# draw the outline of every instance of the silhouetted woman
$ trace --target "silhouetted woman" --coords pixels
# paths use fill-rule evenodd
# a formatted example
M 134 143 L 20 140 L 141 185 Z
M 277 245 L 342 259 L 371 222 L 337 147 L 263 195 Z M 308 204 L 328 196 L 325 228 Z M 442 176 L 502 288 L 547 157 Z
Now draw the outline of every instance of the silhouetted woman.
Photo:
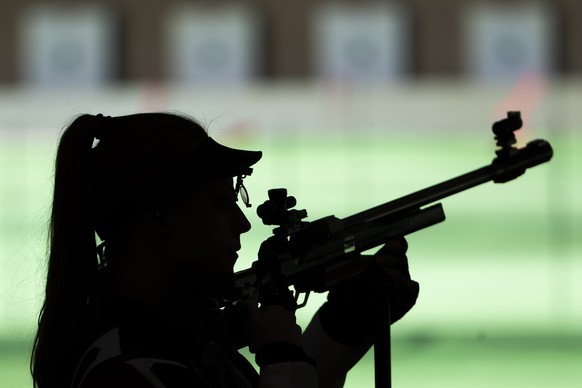
M 391 303 L 393 323 L 414 305 L 418 292 L 418 284 L 409 278 L 404 239 L 389 241 L 378 256 L 377 265 L 394 286 L 390 298 L 370 297 L 369 278 L 331 291 L 327 299 L 303 334 L 292 313 L 277 305 L 258 308 L 256 297 L 248 301 L 242 314 L 219 308 L 217 302 L 228 288 L 240 245 L 240 235 L 250 230 L 250 224 L 237 204 L 239 192 L 246 194 L 242 181 L 261 156 L 260 152 L 237 150 L 217 144 L 198 123 L 184 117 L 163 113 L 148 113 L 117 117 L 85 115 L 77 117 L 62 134 L 57 153 L 49 239 L 50 247 L 45 297 L 32 356 L 32 371 L 36 388 L 196 387 L 342 387 L 347 372 L 372 345 L 376 305 Z M 237 350 L 247 342 L 260 368 L 259 374 Z

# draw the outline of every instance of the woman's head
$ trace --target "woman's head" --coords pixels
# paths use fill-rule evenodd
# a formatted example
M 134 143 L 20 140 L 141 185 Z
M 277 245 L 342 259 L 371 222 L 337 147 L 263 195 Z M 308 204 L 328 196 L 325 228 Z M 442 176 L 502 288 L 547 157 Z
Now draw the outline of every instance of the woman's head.
M 233 177 L 250 173 L 250 166 L 260 159 L 261 153 L 230 149 L 213 141 L 199 124 L 185 117 L 163 113 L 145 113 L 118 117 L 83 115 L 76 118 L 67 128 L 61 138 L 56 158 L 54 191 L 49 240 L 50 247 L 45 300 L 39 321 L 39 328 L 33 356 L 33 375 L 39 382 L 51 375 L 51 354 L 85 308 L 91 285 L 99 269 L 95 232 L 103 240 L 105 265 L 122 277 L 131 275 L 138 278 L 135 283 L 152 287 L 160 284 L 160 278 L 169 281 L 188 276 L 211 280 L 217 280 L 232 273 L 236 250 L 240 248 L 240 235 L 250 229 L 250 225 L 234 201 Z
M 196 285 L 195 278 L 208 281 L 231 274 L 237 251 L 240 247 L 240 235 L 250 230 L 250 224 L 235 202 L 233 176 L 247 174 L 250 166 L 260 158 L 261 153 L 230 149 L 214 142 L 198 124 L 182 117 L 164 114 L 145 114 L 115 118 L 101 118 L 98 132 L 99 142 L 91 151 L 91 166 L 95 175 L 92 187 L 96 203 L 96 230 L 108 246 L 109 260 L 127 273 L 135 273 L 140 269 L 144 277 L 158 277 L 157 282 L 176 282 L 179 275 L 190 279 L 189 284 Z M 119 137 L 124 131 L 126 136 Z

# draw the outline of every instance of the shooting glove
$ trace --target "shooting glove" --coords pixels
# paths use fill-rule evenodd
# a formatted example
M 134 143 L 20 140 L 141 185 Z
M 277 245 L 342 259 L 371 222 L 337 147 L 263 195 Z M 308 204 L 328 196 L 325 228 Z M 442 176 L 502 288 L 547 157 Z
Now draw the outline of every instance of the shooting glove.
M 375 255 L 375 262 L 368 272 L 346 283 L 331 289 L 328 294 L 327 302 L 323 304 L 319 311 L 321 324 L 328 335 L 337 342 L 347 345 L 355 345 L 372 344 L 383 326 L 396 322 L 406 314 L 415 304 L 419 291 L 419 284 L 410 278 L 406 253 L 408 246 L 404 237 L 388 241 Z

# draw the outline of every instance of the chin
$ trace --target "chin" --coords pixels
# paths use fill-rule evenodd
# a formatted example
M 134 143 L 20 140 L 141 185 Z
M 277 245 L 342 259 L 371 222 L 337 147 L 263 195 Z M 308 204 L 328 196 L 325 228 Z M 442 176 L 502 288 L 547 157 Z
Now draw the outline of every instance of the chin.
M 227 268 L 226 268 L 222 271 L 221 278 L 226 281 L 231 281 L 234 277 L 234 267 L 232 266 Z

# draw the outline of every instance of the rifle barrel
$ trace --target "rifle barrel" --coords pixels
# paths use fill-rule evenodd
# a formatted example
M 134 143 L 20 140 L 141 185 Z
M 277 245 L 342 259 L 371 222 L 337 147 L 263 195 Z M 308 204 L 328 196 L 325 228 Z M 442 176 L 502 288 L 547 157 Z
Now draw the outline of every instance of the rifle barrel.
M 528 168 L 549 161 L 553 153 L 550 144 L 544 140 L 534 140 L 525 147 L 519 149 L 511 156 L 497 158 L 489 165 L 421 190 L 347 217 L 342 220 L 344 228 L 349 228 L 360 223 L 379 219 L 415 210 L 436 201 L 492 180 L 503 182 L 516 177 L 522 173 Z M 500 179 L 509 174 L 513 178 Z

